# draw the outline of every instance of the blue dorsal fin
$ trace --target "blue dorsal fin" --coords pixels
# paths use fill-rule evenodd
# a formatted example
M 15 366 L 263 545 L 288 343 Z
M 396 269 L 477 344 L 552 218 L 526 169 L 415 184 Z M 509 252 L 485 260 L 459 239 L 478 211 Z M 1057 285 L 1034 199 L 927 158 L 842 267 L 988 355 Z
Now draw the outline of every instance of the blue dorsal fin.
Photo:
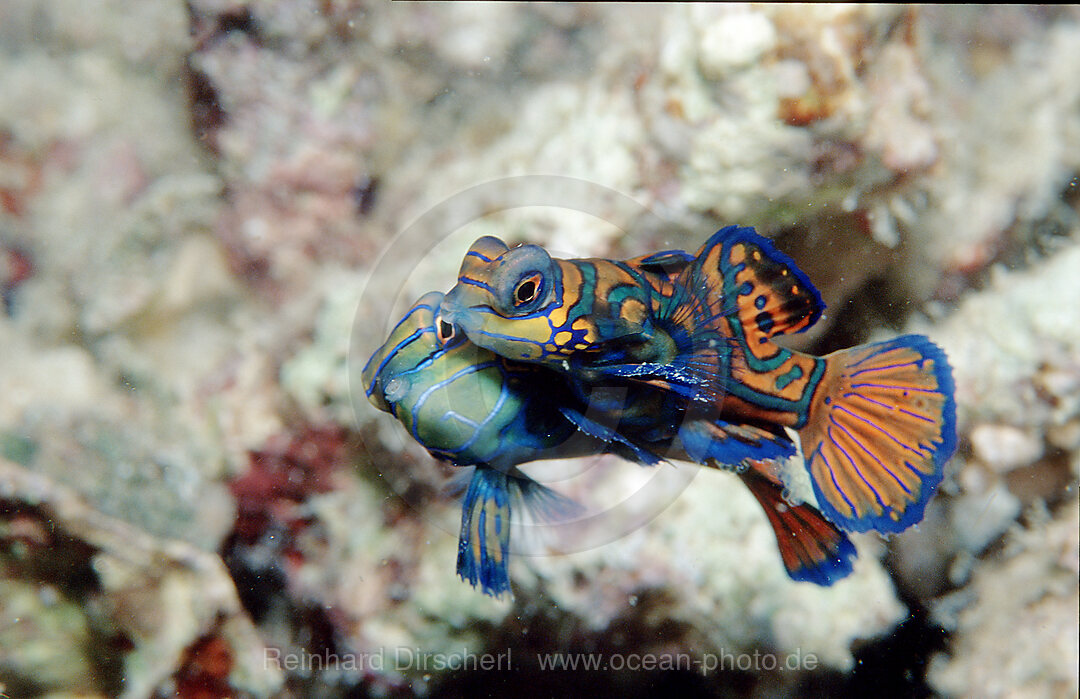
M 680 251 L 668 251 L 637 259 L 653 265 L 665 261 L 666 278 L 654 282 L 652 303 L 655 330 L 663 331 L 671 340 L 671 350 L 654 352 L 654 356 L 604 366 L 600 371 L 610 377 L 628 378 L 669 390 L 698 402 L 718 404 L 729 388 L 725 383 L 728 363 L 734 348 L 742 342 L 754 349 L 775 335 L 803 331 L 819 319 L 825 307 L 819 292 L 790 258 L 750 228 L 731 226 L 716 232 L 692 258 Z
M 733 308 L 749 342 L 754 343 L 781 334 L 802 332 L 817 322 L 825 308 L 821 295 L 806 275 L 789 256 L 778 250 L 771 241 L 757 234 L 753 228 L 730 226 L 717 231 L 698 251 L 696 269 L 699 273 L 698 281 L 708 287 L 715 296 L 718 291 L 728 307 Z

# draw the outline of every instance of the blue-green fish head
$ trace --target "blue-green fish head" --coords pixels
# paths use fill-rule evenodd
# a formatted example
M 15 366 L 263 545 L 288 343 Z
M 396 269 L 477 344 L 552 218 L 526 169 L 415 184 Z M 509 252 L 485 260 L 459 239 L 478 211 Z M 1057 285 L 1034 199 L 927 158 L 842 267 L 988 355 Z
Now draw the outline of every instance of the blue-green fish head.
M 510 590 L 509 570 L 511 503 L 531 509 L 539 520 L 577 511 L 573 504 L 513 468 L 520 463 L 561 453 L 564 445 L 576 429 L 558 410 L 570 395 L 551 380 L 553 375 L 533 367 L 516 367 L 469 342 L 460 329 L 440 316 L 441 292 L 423 296 L 405 315 L 363 368 L 362 379 L 367 398 L 375 407 L 394 415 L 417 441 L 437 457 L 458 465 L 477 465 L 464 499 L 457 568 L 459 576 L 490 595 L 500 595 Z M 586 443 L 581 453 L 595 453 L 596 447 Z
M 442 319 L 439 308 L 444 295 L 434 291 L 420 298 L 392 330 L 388 339 L 373 355 L 363 370 L 362 379 L 367 397 L 376 408 L 393 414 L 417 441 L 438 457 L 459 465 L 527 461 L 519 451 L 550 446 L 538 443 L 528 427 L 526 416 L 536 411 L 527 409 L 532 392 L 520 391 L 520 379 L 509 370 L 501 358 L 471 343 L 457 327 Z

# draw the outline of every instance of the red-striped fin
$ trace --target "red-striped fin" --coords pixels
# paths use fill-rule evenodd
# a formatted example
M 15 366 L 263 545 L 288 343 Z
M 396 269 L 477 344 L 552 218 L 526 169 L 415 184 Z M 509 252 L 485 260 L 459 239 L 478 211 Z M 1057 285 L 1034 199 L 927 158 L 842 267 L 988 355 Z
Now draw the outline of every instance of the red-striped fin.
M 789 504 L 783 496 L 783 487 L 779 479 L 760 462 L 754 462 L 751 468 L 739 475 L 761 505 L 774 531 L 783 563 L 790 577 L 795 580 L 813 582 L 819 585 L 828 586 L 850 574 L 857 552 L 847 536 L 809 504 Z

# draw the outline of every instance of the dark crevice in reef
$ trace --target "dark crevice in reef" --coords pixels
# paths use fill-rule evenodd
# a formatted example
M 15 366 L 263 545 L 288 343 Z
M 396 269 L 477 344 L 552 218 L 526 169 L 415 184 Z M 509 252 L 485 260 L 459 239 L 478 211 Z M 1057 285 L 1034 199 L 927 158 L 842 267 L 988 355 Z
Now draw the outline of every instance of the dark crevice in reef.
M 845 680 L 840 692 L 842 696 L 860 697 L 865 696 L 929 697 L 935 694 L 925 681 L 931 655 L 947 649 L 948 633 L 930 619 L 928 610 L 917 600 L 910 598 L 901 590 L 899 595 L 910 611 L 908 618 L 901 622 L 888 636 L 870 643 L 855 651 L 855 669 Z
M 70 603 L 83 610 L 87 632 L 84 649 L 85 656 L 93 668 L 94 691 L 110 696 L 118 696 L 123 684 L 123 655 L 134 647 L 132 642 L 111 622 L 98 601 L 102 593 L 101 584 L 94 566 L 96 548 L 73 533 L 60 528 L 49 508 L 0 498 L 0 580 L 15 581 L 32 584 L 43 599 L 53 599 L 52 605 Z M 51 687 L 39 678 L 13 672 L 10 667 L 0 664 L 0 697 L 33 696 L 47 693 Z M 17 622 L 25 629 L 41 622 L 30 615 Z M 16 629 L 10 627 L 3 630 L 9 634 Z
M 524 698 L 599 693 L 627 697 L 651 697 L 670 692 L 686 697 L 744 698 L 770 696 L 807 697 L 832 696 L 836 697 L 879 696 L 927 697 L 934 694 L 925 682 L 930 655 L 946 648 L 946 632 L 933 624 L 921 604 L 901 591 L 901 599 L 913 612 L 887 636 L 855 649 L 855 668 L 848 674 L 829 669 L 787 671 L 762 669 L 745 671 L 730 666 L 706 670 L 701 667 L 648 670 L 610 667 L 612 662 L 651 655 L 656 659 L 683 654 L 692 661 L 705 655 L 684 650 L 695 646 L 687 637 L 687 630 L 673 623 L 659 627 L 646 622 L 665 601 L 663 590 L 643 591 L 635 608 L 605 631 L 597 633 L 573 626 L 575 620 L 553 608 L 520 608 L 508 616 L 506 622 L 486 634 L 490 640 L 486 652 L 493 656 L 509 651 L 516 672 L 455 672 L 433 688 L 432 697 L 449 698 L 493 695 L 512 687 L 515 695 Z M 608 665 L 593 670 L 542 670 L 537 659 L 540 654 L 574 656 L 581 660 L 592 657 Z M 761 649 L 761 655 L 781 656 L 769 649 Z

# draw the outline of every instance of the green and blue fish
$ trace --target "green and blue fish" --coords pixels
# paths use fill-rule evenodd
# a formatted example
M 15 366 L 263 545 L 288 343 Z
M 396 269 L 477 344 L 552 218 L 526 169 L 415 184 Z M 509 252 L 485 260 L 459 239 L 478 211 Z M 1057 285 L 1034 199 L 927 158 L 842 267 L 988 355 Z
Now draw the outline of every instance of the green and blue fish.
M 659 453 L 716 467 L 738 466 L 737 473 L 762 505 L 776 536 L 784 565 L 792 578 L 828 585 L 850 573 L 855 550 L 848 537 L 810 505 L 786 503 L 774 460 L 795 454 L 794 445 L 780 438 L 775 430 L 752 424 L 733 424 L 702 413 L 686 397 L 629 381 L 611 394 L 591 388 L 539 365 L 507 359 L 475 345 L 439 312 L 443 295 L 433 291 L 420 299 L 395 326 L 385 344 L 375 352 L 363 370 L 363 384 L 371 404 L 395 416 L 415 439 L 433 455 L 458 466 L 476 466 L 464 497 L 457 565 L 458 575 L 487 594 L 500 595 L 510 589 L 508 566 L 511 512 L 523 507 L 546 519 L 570 516 L 575 504 L 526 476 L 517 466 L 534 460 L 612 452 L 639 463 L 652 466 L 661 460 Z

